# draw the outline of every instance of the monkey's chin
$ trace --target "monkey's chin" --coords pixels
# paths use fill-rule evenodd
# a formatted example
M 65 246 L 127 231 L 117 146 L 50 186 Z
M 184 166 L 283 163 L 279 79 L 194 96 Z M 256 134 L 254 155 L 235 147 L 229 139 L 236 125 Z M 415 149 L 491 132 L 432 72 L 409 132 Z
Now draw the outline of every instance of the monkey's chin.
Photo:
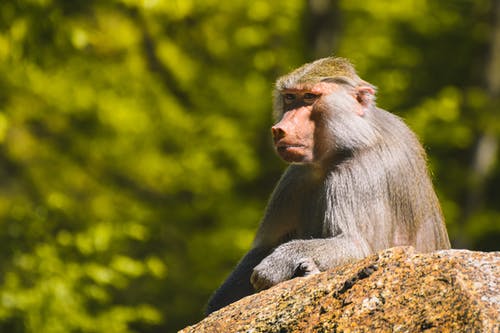
M 288 146 L 279 146 L 275 148 L 279 156 L 285 161 L 289 163 L 310 163 L 312 160 L 307 148 L 303 146 L 295 146 L 292 145 Z

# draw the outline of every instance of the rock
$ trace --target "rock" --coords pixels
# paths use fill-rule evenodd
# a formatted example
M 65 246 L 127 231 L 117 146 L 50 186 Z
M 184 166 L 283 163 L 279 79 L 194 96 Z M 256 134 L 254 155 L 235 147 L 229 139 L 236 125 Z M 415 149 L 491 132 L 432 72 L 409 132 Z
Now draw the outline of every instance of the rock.
M 185 328 L 179 332 L 246 332 L 250 333 L 265 332 L 462 332 L 500 332 L 500 252 L 487 253 L 464 250 L 445 250 L 427 254 L 415 253 L 411 247 L 399 247 L 386 250 L 355 263 L 341 266 L 320 274 L 304 278 L 296 278 L 254 295 L 245 298 L 213 313 L 198 324 Z

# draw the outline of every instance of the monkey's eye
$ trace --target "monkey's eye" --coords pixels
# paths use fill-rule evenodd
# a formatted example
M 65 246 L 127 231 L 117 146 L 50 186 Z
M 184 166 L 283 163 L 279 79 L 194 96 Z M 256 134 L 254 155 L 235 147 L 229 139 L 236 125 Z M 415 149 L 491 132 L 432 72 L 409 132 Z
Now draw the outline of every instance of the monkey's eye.
M 320 95 L 315 94 L 311 93 L 305 93 L 303 96 L 304 102 L 309 103 L 307 104 L 312 104 Z
M 294 102 L 296 98 L 295 94 L 288 93 L 283 95 L 284 103 L 286 104 L 290 104 Z

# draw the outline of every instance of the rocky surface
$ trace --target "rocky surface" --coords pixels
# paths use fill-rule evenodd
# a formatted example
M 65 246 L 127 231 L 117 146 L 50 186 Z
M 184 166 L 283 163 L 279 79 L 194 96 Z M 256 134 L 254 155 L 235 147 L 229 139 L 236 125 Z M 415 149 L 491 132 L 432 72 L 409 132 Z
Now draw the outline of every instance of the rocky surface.
M 427 254 L 419 254 L 406 246 L 386 250 L 355 263 L 339 267 L 314 276 L 290 280 L 258 294 L 247 297 L 212 314 L 197 324 L 183 329 L 181 333 L 194 332 L 280 332 L 490 332 L 500 332 L 500 252 L 487 253 L 464 250 L 448 250 Z

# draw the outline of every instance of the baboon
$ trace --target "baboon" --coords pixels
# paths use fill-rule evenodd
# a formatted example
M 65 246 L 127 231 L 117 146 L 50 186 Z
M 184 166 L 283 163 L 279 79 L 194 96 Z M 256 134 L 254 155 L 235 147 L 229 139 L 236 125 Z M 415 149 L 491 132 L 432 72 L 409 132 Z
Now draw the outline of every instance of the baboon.
M 306 64 L 277 80 L 274 92 L 274 114 L 277 122 L 272 128 L 274 145 L 279 156 L 290 164 L 272 194 L 251 249 L 209 301 L 207 314 L 241 298 L 297 276 L 304 276 L 317 273 L 347 262 L 363 258 L 380 250 L 396 246 L 409 245 L 422 252 L 447 249 L 450 245 L 439 203 L 427 170 L 425 152 L 415 135 L 400 118 L 376 106 L 375 99 L 376 88 L 358 76 L 350 62 L 343 58 L 329 57 Z

